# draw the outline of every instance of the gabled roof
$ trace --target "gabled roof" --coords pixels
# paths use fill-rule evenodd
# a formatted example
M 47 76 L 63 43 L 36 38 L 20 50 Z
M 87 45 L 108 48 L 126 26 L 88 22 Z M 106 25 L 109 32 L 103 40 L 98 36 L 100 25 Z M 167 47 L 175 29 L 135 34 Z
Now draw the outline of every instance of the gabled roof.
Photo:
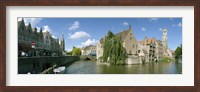
M 151 44 L 155 43 L 156 40 L 153 38 L 147 38 L 146 40 L 146 44 Z
M 121 37 L 121 40 L 124 41 L 129 33 L 130 31 L 131 30 L 126 30 L 124 31 L 123 31 L 119 33 L 116 34 L 116 36 Z
M 146 43 L 143 41 L 138 41 L 139 44 L 144 45 Z
M 119 37 L 121 37 L 121 39 L 123 42 L 131 31 L 131 27 L 130 25 L 129 29 L 123 31 L 116 34 L 115 35 Z M 100 44 L 103 44 L 104 42 L 105 37 L 104 37 L 100 39 Z
M 22 23 L 22 21 L 18 21 L 18 29 Z
M 95 45 L 88 45 L 90 46 L 83 47 L 82 50 L 87 50 L 92 48 L 93 47 L 97 48 L 96 47 Z

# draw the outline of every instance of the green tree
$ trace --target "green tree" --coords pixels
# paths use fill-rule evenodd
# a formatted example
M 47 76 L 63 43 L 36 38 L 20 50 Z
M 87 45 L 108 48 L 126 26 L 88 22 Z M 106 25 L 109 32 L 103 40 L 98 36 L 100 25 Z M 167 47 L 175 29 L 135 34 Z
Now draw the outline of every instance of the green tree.
M 181 54 L 182 56 L 182 44 L 176 48 L 175 53 L 175 58 L 178 58 Z
M 103 56 L 102 58 L 103 62 L 107 62 L 113 64 L 125 64 L 125 59 L 127 58 L 125 49 L 122 44 L 121 37 L 115 36 L 110 30 L 107 34 L 107 37 L 106 35 L 104 45 L 103 48 L 104 53 L 103 51 Z
M 72 55 L 72 51 L 66 51 L 66 55 Z
M 81 55 L 81 49 L 79 48 L 73 47 L 72 54 L 74 56 Z

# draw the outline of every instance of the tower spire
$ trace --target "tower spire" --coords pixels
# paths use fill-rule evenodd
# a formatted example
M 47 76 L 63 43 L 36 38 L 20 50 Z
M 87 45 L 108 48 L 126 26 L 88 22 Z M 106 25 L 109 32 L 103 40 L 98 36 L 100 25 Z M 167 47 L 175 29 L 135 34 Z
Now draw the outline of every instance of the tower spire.
M 62 32 L 61 45 L 62 51 L 65 51 L 65 44 L 64 37 L 64 33 Z

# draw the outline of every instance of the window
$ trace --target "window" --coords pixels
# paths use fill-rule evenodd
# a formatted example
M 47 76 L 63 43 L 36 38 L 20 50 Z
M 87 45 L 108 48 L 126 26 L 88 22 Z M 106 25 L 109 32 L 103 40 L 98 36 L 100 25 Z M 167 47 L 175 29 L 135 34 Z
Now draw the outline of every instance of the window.
M 133 43 L 132 48 L 134 48 L 135 47 Z
M 140 50 L 138 50 L 138 53 L 140 53 Z

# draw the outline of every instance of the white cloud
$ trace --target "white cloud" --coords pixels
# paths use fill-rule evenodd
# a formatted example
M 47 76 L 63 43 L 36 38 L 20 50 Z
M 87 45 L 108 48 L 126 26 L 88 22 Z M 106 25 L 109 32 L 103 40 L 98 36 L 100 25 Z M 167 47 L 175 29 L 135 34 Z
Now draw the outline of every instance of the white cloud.
M 37 32 L 40 32 L 40 28 L 37 26 L 36 25 Z
M 74 21 L 74 23 L 67 29 L 71 30 L 75 30 L 79 28 L 80 28 L 80 26 L 79 21 Z
M 81 47 L 83 47 L 91 45 L 95 45 L 98 41 L 99 40 L 91 39 L 93 40 L 89 39 L 88 40 L 82 43 L 81 42 Z
M 48 32 L 46 31 L 51 32 L 51 30 L 49 26 L 47 24 L 46 26 L 42 26 L 44 27 L 43 32 Z
M 34 26 L 39 23 L 42 19 L 43 18 L 24 18 L 25 25 L 29 25 L 27 24 L 31 23 L 32 27 L 36 27 Z M 21 21 L 22 19 L 23 18 L 18 18 L 18 21 Z
M 126 25 L 124 26 L 128 25 L 128 22 L 123 22 L 123 25 Z
M 149 21 L 157 21 L 159 19 L 157 18 L 150 18 Z
M 79 32 L 75 32 L 74 34 L 69 34 L 69 39 L 78 39 L 87 37 L 91 37 L 89 36 L 91 35 L 83 31 L 77 31 Z
M 51 36 L 55 39 L 57 39 L 57 37 L 53 35 Z
M 177 23 L 179 24 L 174 24 L 171 26 L 176 27 L 174 26 L 181 27 L 182 25 L 182 23 Z
M 144 27 L 141 28 L 142 31 L 146 31 L 146 28 Z

